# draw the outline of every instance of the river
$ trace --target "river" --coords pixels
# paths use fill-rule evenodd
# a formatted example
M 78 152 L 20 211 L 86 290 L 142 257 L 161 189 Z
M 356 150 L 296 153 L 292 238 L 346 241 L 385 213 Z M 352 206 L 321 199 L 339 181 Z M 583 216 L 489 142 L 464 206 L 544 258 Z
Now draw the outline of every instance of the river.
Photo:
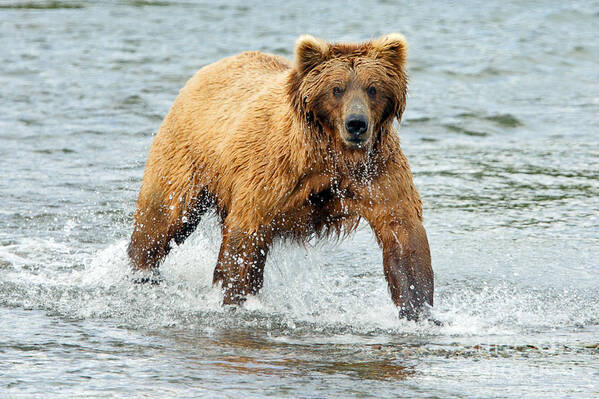
M 26 1 L 1 1 L 0 8 L 0 365 L 0 398 L 85 398 L 352 398 L 590 398 L 599 396 L 599 44 L 599 1 L 348 2 L 339 0 L 306 2 Z M 403 32 L 409 41 L 409 100 L 399 134 L 423 201 L 436 281 L 434 316 L 444 325 L 400 320 L 388 294 L 382 268 L 382 254 L 366 224 L 355 235 L 339 242 L 310 242 L 306 248 L 277 244 L 267 261 L 263 291 L 236 312 L 220 308 L 222 294 L 210 284 L 220 242 L 214 218 L 207 218 L 185 244 L 174 249 L 162 267 L 164 281 L 158 286 L 131 284 L 125 251 L 150 142 L 182 85 L 198 68 L 225 56 L 251 49 L 292 57 L 294 39 L 303 32 L 339 42 L 367 40 L 394 31 Z

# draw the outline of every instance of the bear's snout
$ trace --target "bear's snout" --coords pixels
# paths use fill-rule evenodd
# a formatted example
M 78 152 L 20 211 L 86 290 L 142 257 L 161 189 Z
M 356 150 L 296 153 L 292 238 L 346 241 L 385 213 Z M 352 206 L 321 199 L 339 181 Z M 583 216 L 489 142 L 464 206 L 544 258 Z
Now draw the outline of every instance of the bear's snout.
M 360 142 L 364 141 L 363 133 L 367 132 L 368 126 L 368 120 L 365 115 L 357 114 L 351 114 L 346 118 L 345 122 L 345 126 L 347 131 L 350 135 L 349 141 Z
M 371 112 L 368 102 L 360 92 L 357 82 L 352 84 L 354 88 L 348 93 L 346 102 L 343 108 L 342 116 L 339 120 L 338 129 L 342 139 L 348 148 L 353 149 L 363 149 L 367 148 L 366 143 L 370 140 L 371 134 L 371 126 L 370 122 Z

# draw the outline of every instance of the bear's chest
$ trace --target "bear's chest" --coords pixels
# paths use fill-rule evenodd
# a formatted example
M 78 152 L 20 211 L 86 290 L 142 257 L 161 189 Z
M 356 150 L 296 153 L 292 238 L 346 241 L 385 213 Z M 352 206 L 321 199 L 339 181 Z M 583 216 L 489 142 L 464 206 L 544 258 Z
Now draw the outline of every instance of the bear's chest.
M 304 179 L 298 185 L 286 203 L 288 208 L 274 218 L 272 227 L 276 235 L 291 237 L 304 237 L 314 234 L 323 235 L 344 230 L 351 230 L 359 219 L 357 211 L 359 199 L 360 187 L 354 187 L 350 179 L 341 179 L 328 174 L 316 174 Z
M 341 191 L 334 187 L 328 187 L 320 191 L 311 193 L 301 205 L 292 211 L 281 216 L 277 222 L 281 235 L 299 236 L 310 235 L 315 233 L 319 235 L 343 230 L 356 223 L 358 216 L 355 210 L 355 195 L 350 189 L 345 189 Z

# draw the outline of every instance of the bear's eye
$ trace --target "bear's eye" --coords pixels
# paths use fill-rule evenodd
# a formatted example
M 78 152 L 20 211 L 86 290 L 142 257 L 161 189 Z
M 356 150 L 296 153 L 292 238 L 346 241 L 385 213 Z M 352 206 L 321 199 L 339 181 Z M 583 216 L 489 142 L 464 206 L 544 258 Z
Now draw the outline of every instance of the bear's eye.
M 333 93 L 333 95 L 337 96 L 337 97 L 341 95 L 343 91 L 342 90 L 341 88 L 336 86 L 337 87 L 334 87 L 332 91 Z
M 377 92 L 376 88 L 374 86 L 370 86 L 367 90 L 367 92 L 370 97 L 375 97 Z

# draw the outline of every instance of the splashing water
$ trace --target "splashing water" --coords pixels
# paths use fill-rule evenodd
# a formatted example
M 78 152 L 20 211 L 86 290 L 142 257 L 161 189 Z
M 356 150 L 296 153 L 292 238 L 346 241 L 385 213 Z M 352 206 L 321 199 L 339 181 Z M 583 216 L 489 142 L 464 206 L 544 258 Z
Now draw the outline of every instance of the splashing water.
M 3 113 L 0 122 L 0 397 L 288 397 L 299 398 L 396 397 L 568 397 L 585 398 L 599 395 L 599 262 L 599 205 L 598 88 L 595 8 L 584 2 L 546 3 L 534 9 L 524 3 L 434 4 L 356 3 L 312 2 L 309 9 L 292 2 L 258 6 L 234 1 L 226 4 L 148 1 L 90 2 L 20 2 L 0 1 L 0 36 L 6 37 L 0 50 Z M 277 244 L 268 257 L 263 290 L 237 310 L 221 307 L 222 291 L 211 284 L 220 241 L 214 219 L 206 219 L 184 245 L 174 248 L 161 267 L 162 282 L 158 286 L 134 284 L 126 253 L 132 215 L 150 141 L 180 88 L 197 68 L 225 56 L 253 48 L 289 57 L 294 39 L 301 33 L 357 42 L 389 31 L 403 31 L 410 43 L 410 96 L 399 134 L 423 200 L 435 276 L 435 304 L 430 315 L 444 324 L 400 320 L 387 292 L 381 253 L 367 226 L 361 226 L 355 236 L 337 243 L 309 243 L 306 248 Z M 385 32 L 368 30 L 383 25 Z

